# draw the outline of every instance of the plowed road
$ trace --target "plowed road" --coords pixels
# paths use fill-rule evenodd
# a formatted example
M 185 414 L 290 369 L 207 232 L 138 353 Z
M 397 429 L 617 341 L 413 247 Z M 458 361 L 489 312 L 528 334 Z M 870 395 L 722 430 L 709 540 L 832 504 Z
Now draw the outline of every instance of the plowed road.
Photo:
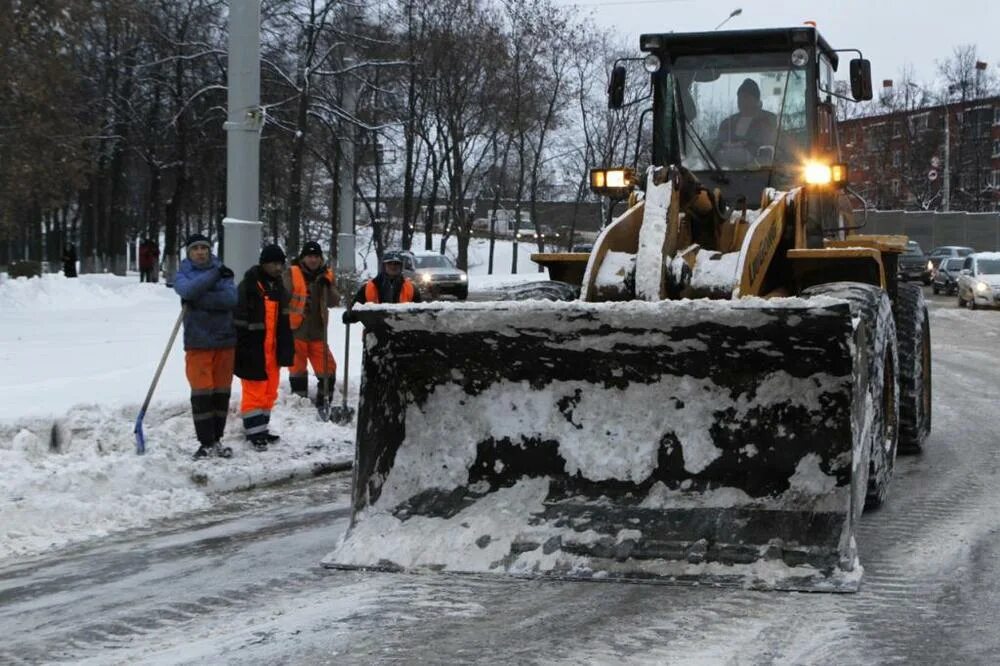
M 77 663 L 472 663 L 714 663 L 757 664 L 996 663 L 1000 642 L 995 620 L 1000 598 L 1000 312 L 957 310 L 953 298 L 930 297 L 934 355 L 934 429 L 923 455 L 899 458 L 889 505 L 863 518 L 858 541 L 866 573 L 861 593 L 850 595 L 769 593 L 685 587 L 498 580 L 467 577 L 345 573 L 322 570 L 317 563 L 347 526 L 348 476 L 225 499 L 218 509 L 0 569 L 0 663 L 72 662 Z

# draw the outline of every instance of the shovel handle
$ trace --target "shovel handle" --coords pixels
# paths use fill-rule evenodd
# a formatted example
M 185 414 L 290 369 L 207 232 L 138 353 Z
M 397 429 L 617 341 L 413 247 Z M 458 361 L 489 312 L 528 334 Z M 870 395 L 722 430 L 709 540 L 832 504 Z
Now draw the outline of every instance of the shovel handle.
M 350 323 L 345 323 L 345 339 L 344 362 L 343 385 L 343 405 L 346 409 L 348 402 L 347 394 L 348 388 L 349 362 L 350 338 Z

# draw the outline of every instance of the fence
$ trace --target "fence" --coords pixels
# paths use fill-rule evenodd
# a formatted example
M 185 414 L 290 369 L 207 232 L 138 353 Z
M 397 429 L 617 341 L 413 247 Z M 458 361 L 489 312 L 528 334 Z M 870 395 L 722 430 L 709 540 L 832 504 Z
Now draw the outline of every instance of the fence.
M 946 245 L 957 245 L 971 247 L 978 251 L 1000 251 L 1000 213 L 932 212 L 893 211 L 868 211 L 867 223 L 860 233 L 869 234 L 902 234 L 919 243 L 925 252 L 934 247 Z M 854 218 L 858 224 L 865 219 L 864 211 L 857 210 Z

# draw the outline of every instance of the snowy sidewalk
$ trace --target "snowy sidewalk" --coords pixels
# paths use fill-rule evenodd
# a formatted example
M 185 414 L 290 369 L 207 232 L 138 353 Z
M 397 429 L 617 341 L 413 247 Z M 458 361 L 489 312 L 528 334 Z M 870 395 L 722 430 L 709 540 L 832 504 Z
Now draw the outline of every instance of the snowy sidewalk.
M 232 447 L 234 454 L 230 459 L 191 460 L 196 443 L 188 403 L 174 403 L 152 409 L 146 417 L 147 454 L 135 455 L 133 430 L 137 406 L 111 408 L 98 405 L 79 405 L 58 420 L 38 419 L 0 426 L 0 559 L 33 555 L 51 548 L 147 524 L 152 521 L 211 506 L 213 494 L 249 489 L 349 468 L 353 458 L 354 425 L 342 426 L 318 421 L 314 406 L 305 399 L 283 394 L 272 415 L 272 431 L 283 437 L 266 452 L 256 452 L 244 441 L 237 411 L 238 400 L 232 401 L 225 445 Z M 51 450 L 53 422 L 62 450 Z

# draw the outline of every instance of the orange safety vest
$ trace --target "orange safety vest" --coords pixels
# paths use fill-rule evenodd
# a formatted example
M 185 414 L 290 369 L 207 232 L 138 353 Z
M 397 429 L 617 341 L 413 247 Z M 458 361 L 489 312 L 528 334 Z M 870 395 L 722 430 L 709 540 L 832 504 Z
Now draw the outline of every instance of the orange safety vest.
M 297 265 L 293 265 L 290 270 L 292 281 L 292 291 L 289 302 L 290 325 L 292 330 L 299 329 L 305 318 L 308 295 L 308 287 L 301 267 Z M 326 269 L 326 276 L 332 286 L 333 283 L 333 275 L 331 269 Z
M 408 278 L 404 278 L 400 292 L 399 303 L 408 303 L 413 301 L 414 295 L 414 287 L 412 281 Z M 373 279 L 366 282 L 365 293 L 366 302 L 376 304 L 380 303 L 379 291 Z

